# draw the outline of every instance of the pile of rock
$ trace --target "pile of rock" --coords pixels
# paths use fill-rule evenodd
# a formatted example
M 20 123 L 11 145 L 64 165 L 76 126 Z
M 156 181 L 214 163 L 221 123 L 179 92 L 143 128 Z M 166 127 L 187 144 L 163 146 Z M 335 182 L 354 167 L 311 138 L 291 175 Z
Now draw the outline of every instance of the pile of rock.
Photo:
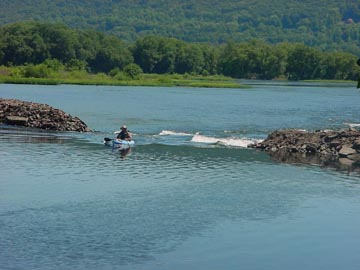
M 77 117 L 74 117 L 68 114 L 63 111 L 44 104 L 23 101 L 12 99 L 4 99 L 0 98 L 0 123 L 27 127 L 38 128 L 47 130 L 62 131 L 68 131 L 87 132 L 91 131 L 84 122 Z
M 315 156 L 323 160 L 338 159 L 343 162 L 354 163 L 360 163 L 360 131 L 353 129 L 339 131 L 327 130 L 311 132 L 300 130 L 279 130 L 272 133 L 263 141 L 249 146 L 251 147 L 265 150 L 273 156 L 288 156 L 292 154 L 302 154 L 302 156 Z

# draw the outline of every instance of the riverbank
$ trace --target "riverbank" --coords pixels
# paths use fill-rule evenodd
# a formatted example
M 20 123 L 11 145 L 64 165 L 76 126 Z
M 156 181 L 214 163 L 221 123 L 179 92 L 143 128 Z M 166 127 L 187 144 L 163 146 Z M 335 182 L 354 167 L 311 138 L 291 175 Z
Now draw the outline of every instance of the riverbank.
M 79 72 L 73 73 L 69 72 L 64 74 L 57 74 L 48 78 L 18 77 L 7 75 L 0 75 L 0 83 L 17 84 L 27 84 L 50 85 L 72 84 L 75 85 L 100 85 L 123 86 L 136 86 L 171 87 L 177 86 L 186 87 L 222 88 L 250 88 L 250 86 L 244 85 L 231 78 L 217 75 L 211 76 L 192 75 L 184 74 L 141 74 L 138 78 L 134 79 L 127 77 L 120 78 L 112 77 L 102 73 L 98 74 L 92 74 L 84 72 Z

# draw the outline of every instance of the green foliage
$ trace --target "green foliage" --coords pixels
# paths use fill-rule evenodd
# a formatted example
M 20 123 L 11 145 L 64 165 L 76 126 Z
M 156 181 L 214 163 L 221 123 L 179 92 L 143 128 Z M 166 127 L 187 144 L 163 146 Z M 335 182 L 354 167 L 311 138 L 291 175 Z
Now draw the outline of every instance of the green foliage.
M 70 59 L 68 63 L 66 65 L 66 69 L 70 71 L 78 71 L 85 70 L 87 65 L 85 61 L 78 59 Z
M 108 72 L 114 68 L 118 67 L 121 69 L 127 65 L 133 62 L 133 59 L 130 51 L 126 47 L 123 42 L 116 38 L 112 36 L 106 36 L 98 33 L 99 37 L 97 37 L 101 40 L 99 48 L 95 53 L 93 57 L 87 60 L 92 71 L 97 72 Z
M 131 53 L 122 41 L 117 38 L 93 31 L 89 31 L 73 30 L 61 24 L 47 24 L 43 23 L 27 22 L 0 27 L 0 64 L 7 65 L 22 65 L 27 63 L 38 64 L 42 63 L 48 59 L 56 60 L 67 66 L 69 70 L 79 70 L 87 68 L 95 72 L 108 72 L 115 67 L 121 68 L 133 62 Z
M 43 62 L 44 66 L 45 65 L 50 69 L 57 72 L 64 69 L 64 66 L 59 60 L 55 59 L 48 59 Z
M 170 75 L 148 74 L 140 74 L 138 78 L 134 80 L 129 75 L 122 71 L 118 70 L 114 77 L 108 75 L 103 73 L 91 74 L 85 71 L 66 71 L 52 72 L 51 78 L 19 77 L 14 77 L 10 75 L 14 70 L 23 69 L 29 67 L 10 67 L 0 66 L 0 83 L 33 84 L 68 84 L 91 85 L 111 85 L 154 86 L 176 86 L 199 87 L 235 88 L 245 87 L 227 77 L 219 76 L 207 76 L 209 77 L 199 76 L 174 74 Z
M 109 76 L 114 77 L 119 73 L 121 72 L 119 68 L 117 67 L 113 69 L 109 72 Z
M 181 73 L 179 74 L 189 73 L 200 74 L 204 72 L 215 75 L 217 67 L 217 57 L 216 50 L 209 45 L 191 44 L 175 39 L 156 36 L 147 36 L 137 40 L 132 49 L 135 63 L 139 65 L 145 73 L 156 73 L 160 74 L 171 73 Z
M 279 47 L 271 46 L 259 41 L 251 41 L 253 42 L 240 44 L 228 43 L 224 48 L 220 57 L 219 67 L 222 73 L 225 75 L 238 78 L 246 78 L 269 79 L 277 78 L 284 74 L 284 68 L 286 61 L 286 51 Z
M 31 64 L 24 67 L 24 77 L 29 78 L 46 78 L 50 77 L 50 69 L 44 64 L 35 65 Z
M 121 71 L 119 72 L 113 77 L 115 80 L 122 81 L 126 81 L 131 80 L 131 79 L 128 74 L 127 74 L 124 72 Z
M 124 73 L 128 75 L 130 78 L 134 79 L 138 79 L 141 73 L 143 73 L 141 67 L 136 64 L 133 63 L 128 65 L 124 68 Z
M 321 75 L 320 65 L 321 59 L 320 52 L 314 49 L 304 46 L 306 45 L 299 44 L 290 49 L 288 54 L 286 71 L 287 77 L 291 80 L 302 80 L 311 78 L 312 79 L 320 79 Z
M 18 23 L 0 28 L 0 57 L 0 65 L 18 68 L 2 71 L 13 77 L 40 78 L 55 78 L 61 74 L 74 78 L 81 78 L 96 74 L 97 78 L 104 81 L 113 78 L 118 81 L 140 80 L 142 73 L 173 74 L 185 74 L 184 77 L 191 75 L 212 75 L 221 74 L 235 78 L 258 79 L 271 79 L 310 80 L 318 79 L 355 80 L 360 77 L 360 67 L 356 65 L 357 57 L 353 54 L 341 52 L 332 53 L 323 51 L 307 46 L 302 43 L 280 43 L 276 45 L 272 45 L 260 40 L 253 40 L 241 43 L 229 42 L 224 45 L 213 45 L 189 43 L 172 38 L 167 38 L 153 35 L 140 38 L 133 44 L 126 44 L 115 37 L 92 31 L 76 31 L 59 24 L 27 23 Z M 166 76 L 161 79 L 164 85 L 166 80 Z M 250 22 L 250 17 L 244 20 Z
M 20 20 L 54 22 L 60 21 L 73 28 L 99 31 L 114 35 L 126 41 L 134 42 L 137 38 L 149 35 L 158 35 L 176 38 L 188 42 L 224 43 L 230 40 L 237 42 L 247 42 L 255 38 L 271 44 L 282 42 L 300 43 L 325 50 L 346 51 L 360 56 L 360 2 L 353 0 L 329 0 L 325 1 L 303 0 L 282 0 L 266 1 L 262 0 L 242 1 L 227 0 L 223 1 L 212 0 L 202 1 L 195 0 L 167 1 L 158 0 L 110 1 L 95 0 L 91 1 L 75 0 L 71 1 L 57 0 L 48 1 L 44 0 L 25 1 L 21 0 L 1 0 L 0 9 L 4 11 L 0 17 L 0 25 L 16 22 Z M 61 54 L 56 56 L 68 59 L 80 57 L 76 48 L 72 49 L 76 38 L 72 35 L 63 36 L 63 29 L 59 26 L 58 30 L 50 34 L 53 40 L 65 40 L 61 43 L 55 42 L 48 48 L 51 54 Z M 14 40 L 14 45 L 19 46 L 18 54 L 27 59 L 32 52 L 33 48 L 37 48 L 44 52 L 42 37 L 33 37 L 34 46 L 30 48 L 23 46 L 23 39 Z M 50 55 L 37 55 L 37 59 L 47 59 Z M 82 59 L 86 59 L 90 56 L 87 49 Z M 92 39 L 88 34 L 83 40 Z M 81 42 L 82 47 L 86 47 L 85 42 Z M 0 59 L 3 54 L 0 49 Z

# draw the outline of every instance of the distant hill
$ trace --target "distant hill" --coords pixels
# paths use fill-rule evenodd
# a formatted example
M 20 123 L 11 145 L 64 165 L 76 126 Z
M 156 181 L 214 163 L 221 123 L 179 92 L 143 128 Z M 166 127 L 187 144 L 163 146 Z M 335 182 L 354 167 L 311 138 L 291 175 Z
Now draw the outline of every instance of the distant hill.
M 21 21 L 32 20 L 51 22 L 61 22 L 73 28 L 86 29 L 93 29 L 115 35 L 125 41 L 134 41 L 137 37 L 152 34 L 177 38 L 185 41 L 192 42 L 223 43 L 230 40 L 237 41 L 247 41 L 253 39 L 261 39 L 270 43 L 276 43 L 284 41 L 299 42 L 325 50 L 338 50 L 350 52 L 360 56 L 360 0 L 275 0 L 269 1 L 257 0 L 111 0 L 17 0 L 0 0 L 0 25 Z

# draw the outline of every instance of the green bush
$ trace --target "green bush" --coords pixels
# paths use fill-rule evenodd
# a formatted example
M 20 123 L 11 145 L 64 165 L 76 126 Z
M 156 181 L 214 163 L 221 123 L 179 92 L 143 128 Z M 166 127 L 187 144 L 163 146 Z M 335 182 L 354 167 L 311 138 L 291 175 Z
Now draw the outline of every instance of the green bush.
M 51 73 L 49 68 L 44 64 L 34 65 L 31 64 L 24 67 L 24 76 L 27 78 L 49 78 Z
M 135 79 L 139 79 L 140 74 L 143 73 L 141 67 L 136 64 L 133 63 L 128 65 L 124 67 L 124 73 L 127 74 L 130 78 Z
M 113 78 L 120 81 L 126 81 L 130 79 L 129 75 L 124 72 L 118 72 Z
M 115 77 L 117 74 L 121 72 L 119 68 L 117 67 L 113 69 L 109 72 L 109 74 L 111 77 Z
M 43 64 L 47 66 L 50 70 L 57 72 L 61 71 L 59 70 L 64 70 L 64 66 L 59 60 L 55 59 L 49 59 L 45 60 Z
M 66 69 L 69 71 L 78 71 L 85 70 L 87 66 L 87 63 L 78 59 L 70 59 L 68 63 L 66 65 Z
M 18 66 L 20 67 L 11 67 L 10 70 L 10 76 L 13 77 L 23 77 L 25 72 L 24 71 L 24 67 Z

